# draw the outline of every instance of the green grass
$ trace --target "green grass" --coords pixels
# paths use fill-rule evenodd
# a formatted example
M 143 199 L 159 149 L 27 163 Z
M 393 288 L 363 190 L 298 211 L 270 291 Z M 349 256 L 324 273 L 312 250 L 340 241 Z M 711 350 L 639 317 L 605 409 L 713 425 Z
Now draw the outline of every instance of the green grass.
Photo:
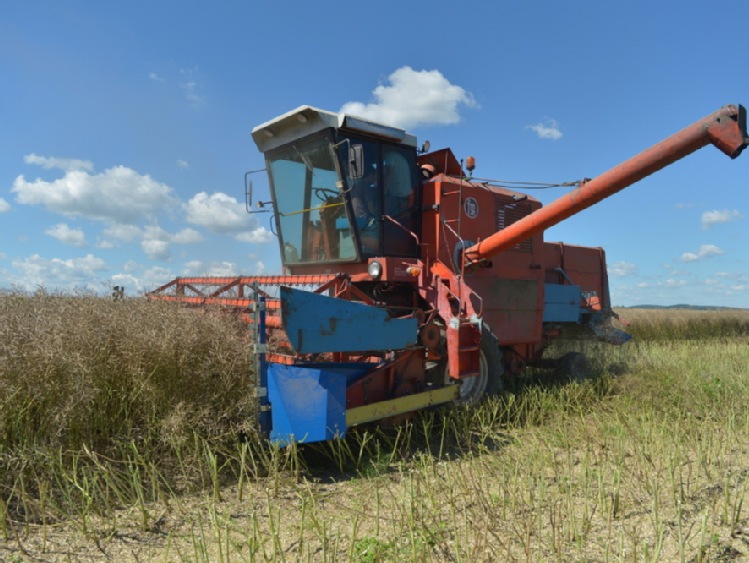
M 599 379 L 563 386 L 540 373 L 531 373 L 510 392 L 476 406 L 427 411 L 399 429 L 359 428 L 342 441 L 282 450 L 265 445 L 252 433 L 251 360 L 242 329 L 218 310 L 205 314 L 138 300 L 115 303 L 94 298 L 43 295 L 0 297 L 0 546 L 0 560 L 110 558 L 119 560 L 460 561 L 705 561 L 749 557 L 749 518 L 745 501 L 749 477 L 749 344 L 744 313 L 708 312 L 681 317 L 679 312 L 626 312 L 637 340 L 619 349 L 596 344 L 585 346 Z

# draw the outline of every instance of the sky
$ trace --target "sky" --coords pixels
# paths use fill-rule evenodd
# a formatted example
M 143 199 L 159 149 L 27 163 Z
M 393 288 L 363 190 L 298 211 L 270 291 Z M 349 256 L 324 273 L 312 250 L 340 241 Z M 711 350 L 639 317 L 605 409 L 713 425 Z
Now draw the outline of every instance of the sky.
M 476 157 L 476 176 L 498 180 L 558 183 L 594 177 L 726 104 L 749 103 L 749 79 L 745 60 L 749 3 L 742 1 L 580 1 L 412 2 L 192 1 L 69 2 L 5 0 L 0 11 L 0 288 L 106 291 L 121 284 L 132 297 L 184 275 L 244 275 L 281 273 L 280 254 L 267 214 L 246 214 L 243 173 L 265 167 L 250 135 L 252 128 L 301 105 L 347 112 L 402 127 L 435 148 L 450 147 L 459 158 Z M 709 146 L 547 231 L 544 239 L 606 249 L 613 306 L 690 304 L 749 308 L 749 153 L 733 161 Z M 532 191 L 545 204 L 567 193 L 568 187 Z M 255 174 L 255 199 L 267 199 L 267 181 Z

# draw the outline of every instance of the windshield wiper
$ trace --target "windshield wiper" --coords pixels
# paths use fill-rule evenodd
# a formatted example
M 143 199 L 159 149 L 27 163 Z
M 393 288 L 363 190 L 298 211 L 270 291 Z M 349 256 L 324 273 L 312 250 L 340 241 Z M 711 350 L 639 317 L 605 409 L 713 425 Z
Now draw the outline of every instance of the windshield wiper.
M 314 173 L 314 168 L 305 155 L 300 152 L 296 146 L 292 144 L 292 147 L 308 169 L 309 171 Z

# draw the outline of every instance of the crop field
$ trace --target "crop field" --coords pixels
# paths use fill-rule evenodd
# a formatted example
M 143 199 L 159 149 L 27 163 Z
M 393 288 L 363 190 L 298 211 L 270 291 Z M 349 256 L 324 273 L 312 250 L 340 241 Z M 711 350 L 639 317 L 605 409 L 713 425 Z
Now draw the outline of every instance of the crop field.
M 423 413 L 396 429 L 359 428 L 343 441 L 279 449 L 268 446 L 254 433 L 253 357 L 242 325 L 220 310 L 195 311 L 139 299 L 115 301 L 84 295 L 39 294 L 0 294 L 0 561 L 633 561 L 749 561 L 749 311 L 620 310 L 635 340 L 621 347 L 575 342 L 561 344 L 555 354 L 583 345 L 597 377 L 581 383 L 563 383 L 538 370 L 510 383 L 506 392 L 477 406 L 444 408 Z

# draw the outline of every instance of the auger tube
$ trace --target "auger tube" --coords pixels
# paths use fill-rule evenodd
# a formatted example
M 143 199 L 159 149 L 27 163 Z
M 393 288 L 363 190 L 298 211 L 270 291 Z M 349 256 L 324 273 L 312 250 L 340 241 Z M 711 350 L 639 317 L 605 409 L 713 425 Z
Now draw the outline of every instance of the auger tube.
M 746 128 L 746 110 L 742 105 L 727 105 L 657 144 L 578 187 L 578 188 L 465 250 L 464 255 L 467 265 L 492 257 L 510 248 L 608 197 L 705 146 L 711 144 L 733 159 L 739 156 L 749 141 Z

